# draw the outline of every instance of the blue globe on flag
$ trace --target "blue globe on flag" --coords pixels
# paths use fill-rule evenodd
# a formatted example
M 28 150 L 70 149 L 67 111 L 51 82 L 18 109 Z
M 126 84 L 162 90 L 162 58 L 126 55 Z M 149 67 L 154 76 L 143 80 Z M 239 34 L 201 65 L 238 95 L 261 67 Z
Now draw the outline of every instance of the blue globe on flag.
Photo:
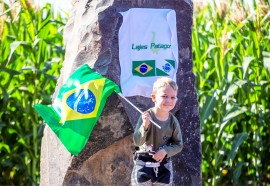
M 67 98 L 66 102 L 69 107 L 73 110 L 82 114 L 88 114 L 95 110 L 96 103 L 96 99 L 94 94 L 88 89 L 89 90 L 80 89 L 80 91 L 79 92 L 75 92 L 73 93 Z
M 144 74 L 145 73 L 148 71 L 148 66 L 146 64 L 142 64 L 140 67 L 140 72 Z

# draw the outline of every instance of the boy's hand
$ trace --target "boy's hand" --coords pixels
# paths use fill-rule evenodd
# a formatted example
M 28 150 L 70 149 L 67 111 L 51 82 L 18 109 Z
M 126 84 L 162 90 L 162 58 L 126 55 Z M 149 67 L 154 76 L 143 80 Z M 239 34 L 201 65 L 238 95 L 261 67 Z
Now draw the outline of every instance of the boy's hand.
M 142 119 L 143 123 L 141 124 L 144 126 L 144 130 L 147 130 L 150 123 L 150 116 L 148 112 L 146 110 L 142 115 Z
M 158 152 L 153 155 L 153 159 L 154 159 L 159 162 L 161 162 L 167 154 L 167 152 L 163 149 L 161 149 L 157 151 Z

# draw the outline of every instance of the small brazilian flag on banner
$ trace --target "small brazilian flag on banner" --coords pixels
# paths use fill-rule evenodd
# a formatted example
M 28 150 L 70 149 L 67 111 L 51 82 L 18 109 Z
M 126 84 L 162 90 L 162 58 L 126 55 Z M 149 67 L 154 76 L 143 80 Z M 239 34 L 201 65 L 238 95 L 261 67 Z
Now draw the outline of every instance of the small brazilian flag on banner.
M 133 61 L 132 64 L 132 72 L 134 76 L 147 77 L 151 76 L 155 76 L 155 71 L 156 69 L 155 64 L 155 60 L 146 60 L 142 61 Z
M 48 106 L 40 104 L 33 105 L 35 109 L 48 125 L 54 132 L 70 153 L 77 156 L 82 150 L 86 144 L 93 129 L 103 109 L 107 99 L 113 91 L 120 94 L 120 89 L 117 84 L 95 72 L 86 64 L 80 67 L 71 75 L 67 81 L 61 88 L 53 104 Z

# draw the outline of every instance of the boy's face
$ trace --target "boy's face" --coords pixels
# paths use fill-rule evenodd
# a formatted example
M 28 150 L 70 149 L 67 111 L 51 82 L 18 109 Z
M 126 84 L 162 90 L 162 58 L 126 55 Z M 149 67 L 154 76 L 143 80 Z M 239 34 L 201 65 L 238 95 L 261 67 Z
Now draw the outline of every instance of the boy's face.
M 154 103 L 155 103 L 155 107 L 159 110 L 164 112 L 168 112 L 172 110 L 175 106 L 177 99 L 177 91 L 175 90 L 170 86 L 165 86 L 157 89 L 156 94 L 152 94 L 151 96 Z

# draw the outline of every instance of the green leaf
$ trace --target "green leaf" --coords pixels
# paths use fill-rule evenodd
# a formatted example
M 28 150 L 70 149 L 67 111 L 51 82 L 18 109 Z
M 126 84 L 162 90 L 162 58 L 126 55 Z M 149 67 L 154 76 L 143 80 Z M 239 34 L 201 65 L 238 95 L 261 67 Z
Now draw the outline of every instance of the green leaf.
M 246 165 L 246 163 L 244 162 L 238 162 L 235 167 L 233 173 L 233 180 L 238 180 L 241 175 L 242 171 L 242 167 Z
M 10 149 L 10 147 L 8 145 L 1 142 L 0 144 L 0 148 L 1 152 L 3 148 L 4 149 L 9 153 L 11 152 Z
M 243 85 L 247 83 L 247 81 L 243 80 L 238 80 L 229 85 L 229 87 L 226 93 L 226 96 L 227 98 L 233 95 L 237 89 L 242 87 Z
M 201 126 L 202 128 L 204 124 L 209 117 L 211 115 L 212 115 L 215 105 L 216 107 L 217 102 L 217 98 L 214 96 L 208 96 L 207 95 L 206 100 L 201 110 Z
M 255 58 L 253 57 L 244 57 L 243 66 L 243 77 L 241 78 L 245 79 L 246 73 L 250 64 Z
M 206 52 L 203 54 L 200 60 L 201 60 L 205 59 L 208 54 L 213 50 L 219 48 L 219 47 L 214 45 L 210 45 Z
M 241 114 L 246 112 L 248 110 L 247 107 L 239 107 L 241 108 L 237 107 L 235 107 L 227 113 L 223 119 L 222 123 L 224 123 L 235 118 Z
M 248 138 L 248 134 L 244 132 L 240 133 L 236 134 L 236 135 L 233 142 L 231 151 L 230 152 L 230 156 L 229 154 L 228 159 L 231 159 L 229 160 L 234 161 L 234 159 L 236 155 L 239 148 L 244 141 Z
M 11 128 L 10 128 L 7 130 L 9 134 L 13 134 L 18 132 L 17 131 Z
M 10 53 L 8 58 L 8 62 L 10 62 L 10 60 L 13 54 L 17 48 L 21 45 L 30 46 L 30 47 L 32 46 L 28 43 L 30 42 L 20 41 L 17 41 L 13 42 L 10 46 Z
M 2 106 L 3 108 L 7 108 L 8 103 L 9 99 L 9 95 L 6 90 L 5 87 L 4 88 L 1 84 L 0 87 L 2 91 L 0 91 L 1 95 L 2 94 L 0 98 L 2 99 L 3 98 Z
M 3 67 L 5 68 L 0 67 L 0 72 L 3 71 L 1 72 L 6 72 L 10 75 L 13 75 L 11 76 L 21 74 L 21 72 L 7 68 Z
M 270 52 L 263 51 L 263 64 L 264 66 L 268 71 L 270 74 Z

